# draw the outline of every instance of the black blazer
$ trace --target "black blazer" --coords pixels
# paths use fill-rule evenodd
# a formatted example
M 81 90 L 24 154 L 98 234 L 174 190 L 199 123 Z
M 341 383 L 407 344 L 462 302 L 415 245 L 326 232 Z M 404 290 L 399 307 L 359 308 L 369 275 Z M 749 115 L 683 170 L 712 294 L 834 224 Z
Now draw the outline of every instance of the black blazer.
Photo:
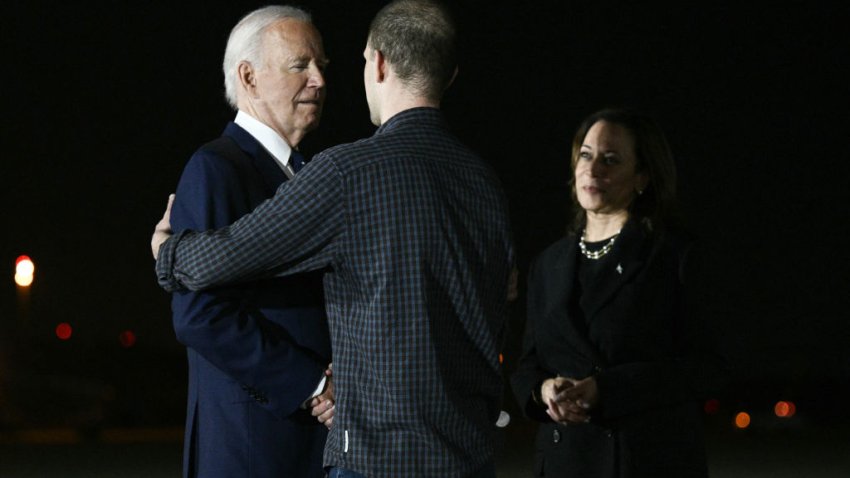
M 568 304 L 577 280 L 576 266 L 579 259 L 578 238 L 572 234 L 550 246 L 537 258 L 529 273 L 527 322 L 522 357 L 511 382 L 519 404 L 528 416 L 543 423 L 537 437 L 534 476 L 618 477 L 707 476 L 701 425 L 700 400 L 719 386 L 724 375 L 722 361 L 711 351 L 711 342 L 688 309 L 684 282 L 686 258 L 692 242 L 682 234 L 652 234 L 636 221 L 630 221 L 622 230 L 603 269 L 582 293 L 578 303 L 585 317 L 573 317 Z M 600 400 L 589 424 L 564 427 L 551 421 L 531 394 L 547 379 L 558 375 L 581 379 L 594 374 L 598 383 Z

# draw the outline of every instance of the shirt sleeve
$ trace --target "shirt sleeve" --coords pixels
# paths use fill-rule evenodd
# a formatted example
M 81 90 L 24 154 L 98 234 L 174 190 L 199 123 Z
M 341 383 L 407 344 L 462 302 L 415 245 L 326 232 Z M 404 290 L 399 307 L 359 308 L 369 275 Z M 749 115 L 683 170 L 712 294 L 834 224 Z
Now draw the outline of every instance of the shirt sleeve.
M 330 158 L 319 155 L 304 168 L 293 180 L 283 183 L 273 197 L 263 203 L 252 212 L 228 227 L 212 231 L 200 232 L 185 230 L 176 234 L 161 246 L 156 267 L 158 281 L 163 288 L 170 291 L 183 289 L 200 290 L 223 284 L 263 277 L 288 275 L 309 270 L 315 270 L 334 264 L 339 236 L 343 234 L 345 222 L 344 184 L 339 170 Z

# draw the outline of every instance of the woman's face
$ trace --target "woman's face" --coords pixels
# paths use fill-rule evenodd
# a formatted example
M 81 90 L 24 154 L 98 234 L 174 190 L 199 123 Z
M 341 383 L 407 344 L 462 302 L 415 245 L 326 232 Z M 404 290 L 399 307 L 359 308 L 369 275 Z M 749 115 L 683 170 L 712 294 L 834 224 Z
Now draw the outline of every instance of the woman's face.
M 645 189 L 649 181 L 645 173 L 638 173 L 634 138 L 628 130 L 617 124 L 599 120 L 589 129 L 581 146 L 574 171 L 576 192 L 579 204 L 585 211 L 602 214 L 620 213 L 626 210 L 639 190 Z

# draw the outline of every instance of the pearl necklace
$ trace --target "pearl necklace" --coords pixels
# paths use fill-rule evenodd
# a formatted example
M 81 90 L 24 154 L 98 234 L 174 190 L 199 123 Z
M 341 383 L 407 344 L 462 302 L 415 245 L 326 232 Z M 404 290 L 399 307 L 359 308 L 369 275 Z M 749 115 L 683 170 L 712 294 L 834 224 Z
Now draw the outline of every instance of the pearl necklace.
M 609 253 L 614 245 L 615 241 L 619 234 L 619 232 L 610 238 L 610 240 L 601 248 L 595 251 L 589 251 L 586 246 L 585 239 L 586 230 L 583 230 L 580 238 L 579 245 L 581 251 L 584 256 L 589 259 L 593 260 L 597 260 Z

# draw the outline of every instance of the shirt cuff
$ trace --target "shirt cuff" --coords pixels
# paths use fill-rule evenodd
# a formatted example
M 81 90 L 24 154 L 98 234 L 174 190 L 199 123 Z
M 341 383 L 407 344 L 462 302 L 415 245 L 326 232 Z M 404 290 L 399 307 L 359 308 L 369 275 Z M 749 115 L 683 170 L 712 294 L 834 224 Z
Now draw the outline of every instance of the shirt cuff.
M 184 290 L 185 288 L 174 276 L 173 272 L 175 251 L 177 244 L 188 231 L 184 230 L 172 236 L 161 245 L 155 267 L 158 282 L 161 287 L 169 292 L 173 292 L 177 290 Z
M 325 375 L 323 375 L 317 387 L 311 396 L 309 397 L 302 403 L 301 408 L 305 409 L 309 408 L 309 402 L 314 398 L 320 395 L 324 390 L 326 384 L 327 378 Z

